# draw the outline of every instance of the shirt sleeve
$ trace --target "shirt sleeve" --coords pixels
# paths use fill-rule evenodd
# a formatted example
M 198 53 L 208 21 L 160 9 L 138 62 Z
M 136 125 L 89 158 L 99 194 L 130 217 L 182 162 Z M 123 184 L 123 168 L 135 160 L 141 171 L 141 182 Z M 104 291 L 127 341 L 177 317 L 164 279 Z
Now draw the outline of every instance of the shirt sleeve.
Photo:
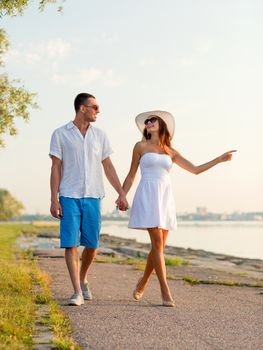
M 49 155 L 50 157 L 54 156 L 61 160 L 62 160 L 62 149 L 60 140 L 59 135 L 57 130 L 55 130 L 52 135 L 50 145 L 50 150 Z
M 104 133 L 103 134 L 102 152 L 102 161 L 110 156 L 113 152 L 113 151 L 110 144 L 109 140 L 106 134 Z

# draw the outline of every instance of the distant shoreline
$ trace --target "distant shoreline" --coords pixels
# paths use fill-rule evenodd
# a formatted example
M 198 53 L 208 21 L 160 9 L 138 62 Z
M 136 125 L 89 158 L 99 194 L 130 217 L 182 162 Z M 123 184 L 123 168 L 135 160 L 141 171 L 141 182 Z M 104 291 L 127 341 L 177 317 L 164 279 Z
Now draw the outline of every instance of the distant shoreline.
M 200 222 L 215 223 L 227 223 L 231 222 L 250 223 L 254 223 L 256 222 L 263 225 L 263 219 L 219 219 L 203 218 L 187 219 L 181 218 L 180 215 L 177 219 L 178 223 L 196 223 Z M 48 216 L 41 217 L 37 216 L 21 216 L 23 217 L 16 218 L 10 221 L 6 222 L 1 222 L 0 220 L 0 224 L 13 223 L 26 223 L 39 222 L 43 223 L 50 222 L 59 223 L 59 220 Z M 102 221 L 105 221 L 128 222 L 129 218 L 125 217 L 113 217 L 103 216 L 102 214 Z

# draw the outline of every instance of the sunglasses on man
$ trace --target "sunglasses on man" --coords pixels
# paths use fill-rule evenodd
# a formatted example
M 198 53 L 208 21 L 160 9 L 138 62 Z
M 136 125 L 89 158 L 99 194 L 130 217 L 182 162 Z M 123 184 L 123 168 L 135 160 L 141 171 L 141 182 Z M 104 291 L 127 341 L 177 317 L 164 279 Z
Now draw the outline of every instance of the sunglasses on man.
M 150 121 L 150 123 L 154 123 L 158 120 L 157 117 L 152 117 L 150 118 L 145 120 L 144 123 L 146 126 Z
M 97 105 L 85 105 L 83 106 L 88 107 L 94 109 L 96 111 L 100 110 L 99 109 L 99 106 Z

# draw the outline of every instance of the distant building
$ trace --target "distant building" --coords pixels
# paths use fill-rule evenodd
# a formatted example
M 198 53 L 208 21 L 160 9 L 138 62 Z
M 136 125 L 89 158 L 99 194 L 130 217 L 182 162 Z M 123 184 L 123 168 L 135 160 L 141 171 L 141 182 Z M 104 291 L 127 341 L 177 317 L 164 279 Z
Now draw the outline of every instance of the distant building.
M 196 214 L 200 216 L 206 216 L 208 214 L 207 209 L 206 207 L 197 207 L 196 210 Z

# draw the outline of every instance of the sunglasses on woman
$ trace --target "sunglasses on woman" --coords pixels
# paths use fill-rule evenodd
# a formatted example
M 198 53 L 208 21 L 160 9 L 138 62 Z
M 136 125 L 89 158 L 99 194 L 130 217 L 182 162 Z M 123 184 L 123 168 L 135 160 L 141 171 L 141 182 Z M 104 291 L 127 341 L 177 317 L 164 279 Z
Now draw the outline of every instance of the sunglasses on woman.
M 144 123 L 146 126 L 148 123 L 149 122 L 154 123 L 158 120 L 157 117 L 152 117 L 150 118 L 145 120 Z

